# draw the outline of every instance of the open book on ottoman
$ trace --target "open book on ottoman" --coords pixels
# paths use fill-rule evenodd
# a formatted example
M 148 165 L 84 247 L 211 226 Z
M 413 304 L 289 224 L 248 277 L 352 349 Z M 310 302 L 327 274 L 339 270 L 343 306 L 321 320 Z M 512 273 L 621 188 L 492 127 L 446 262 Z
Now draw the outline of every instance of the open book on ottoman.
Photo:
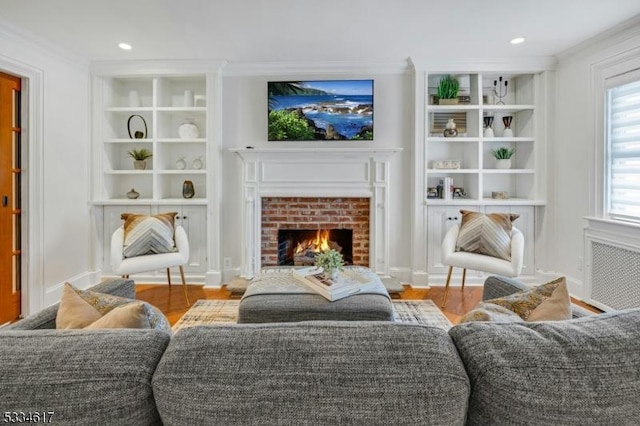
M 328 278 L 324 273 L 322 268 L 310 267 L 311 268 L 295 269 L 293 275 L 310 288 L 330 301 L 335 301 L 351 295 L 375 288 L 379 282 L 378 278 L 364 275 L 349 269 L 344 269 L 338 270 L 335 278 Z

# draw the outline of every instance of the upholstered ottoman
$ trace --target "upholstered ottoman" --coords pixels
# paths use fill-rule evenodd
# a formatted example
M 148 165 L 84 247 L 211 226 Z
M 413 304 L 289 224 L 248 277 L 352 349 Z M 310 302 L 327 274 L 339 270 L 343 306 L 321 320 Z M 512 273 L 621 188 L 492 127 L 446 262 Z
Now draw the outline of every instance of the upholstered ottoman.
M 270 271 L 254 278 L 245 293 L 239 305 L 238 323 L 259 323 L 292 322 L 316 320 L 355 321 L 393 321 L 393 307 L 389 296 L 384 286 L 377 276 L 365 268 L 361 270 L 370 272 L 372 279 L 379 281 L 377 285 L 363 293 L 359 293 L 331 302 L 307 287 L 291 275 L 291 270 Z

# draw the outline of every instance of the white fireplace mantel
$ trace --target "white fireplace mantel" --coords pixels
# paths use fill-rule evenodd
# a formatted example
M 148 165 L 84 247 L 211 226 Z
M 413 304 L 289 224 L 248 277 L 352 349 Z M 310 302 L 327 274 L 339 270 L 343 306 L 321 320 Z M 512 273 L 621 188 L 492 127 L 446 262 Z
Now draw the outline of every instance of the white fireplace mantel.
M 388 211 L 390 180 L 390 158 L 403 148 L 301 148 L 257 148 L 229 149 L 243 160 L 242 185 L 243 191 L 242 274 L 246 278 L 251 278 L 261 269 L 261 197 L 366 197 L 371 199 L 370 210 L 369 267 L 381 276 L 389 276 L 389 220 Z

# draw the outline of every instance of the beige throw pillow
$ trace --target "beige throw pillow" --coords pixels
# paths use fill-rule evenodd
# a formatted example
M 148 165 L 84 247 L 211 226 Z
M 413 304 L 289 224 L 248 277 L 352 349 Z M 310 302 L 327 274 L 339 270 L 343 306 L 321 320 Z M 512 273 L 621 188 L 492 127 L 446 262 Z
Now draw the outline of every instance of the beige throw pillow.
M 571 302 L 566 284 L 565 276 L 559 278 L 531 289 L 519 292 L 500 298 L 487 300 L 483 303 L 492 303 L 508 309 L 514 312 L 526 321 L 550 321 L 571 319 L 572 315 L 571 310 Z
M 460 319 L 459 323 L 484 321 L 485 322 L 523 322 L 522 318 L 512 311 L 501 306 L 491 303 L 481 302 L 476 308 L 466 314 Z
M 80 290 L 75 288 L 70 284 L 66 282 L 56 320 L 56 328 L 84 328 L 110 313 L 117 308 L 135 304 L 143 305 L 142 311 L 127 311 L 136 315 L 143 312 L 146 317 L 146 323 L 142 320 L 144 324 L 148 323 L 150 327 L 140 327 L 161 330 L 171 334 L 171 327 L 168 320 L 159 309 L 147 303 L 135 300 L 88 290 Z M 122 315 L 125 313 L 118 313 L 114 316 Z M 113 327 L 100 327 L 104 329 Z
M 456 251 L 460 251 L 476 253 L 511 261 L 511 238 L 512 222 L 516 220 L 519 216 L 518 214 L 511 214 L 495 213 L 485 214 L 477 212 L 465 210 L 460 210 L 462 217 L 460 228 L 456 243 Z
M 69 283 L 65 283 L 63 289 L 62 296 L 57 313 L 56 320 L 56 329 L 74 329 L 83 328 L 101 318 L 102 314 L 94 307 L 81 297 Z
M 85 329 L 101 329 L 124 328 L 146 329 L 151 328 L 149 320 L 143 303 L 137 302 L 139 303 L 131 303 L 117 307 L 106 314 L 96 321 L 85 327 Z
M 549 298 L 545 300 L 532 311 L 526 321 L 553 321 L 570 319 L 572 318 L 571 301 L 565 279 L 562 277 L 560 282 Z

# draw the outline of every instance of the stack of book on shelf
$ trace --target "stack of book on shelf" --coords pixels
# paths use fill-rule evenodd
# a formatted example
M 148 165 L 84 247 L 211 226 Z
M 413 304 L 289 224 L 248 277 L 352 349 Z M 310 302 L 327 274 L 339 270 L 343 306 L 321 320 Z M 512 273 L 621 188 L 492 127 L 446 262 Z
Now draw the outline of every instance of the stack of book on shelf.
M 378 284 L 376 280 L 348 269 L 338 270 L 337 275 L 334 279 L 328 278 L 324 273 L 323 268 L 311 267 L 310 268 L 294 269 L 294 276 L 307 286 L 330 301 L 334 301 L 375 288 Z

